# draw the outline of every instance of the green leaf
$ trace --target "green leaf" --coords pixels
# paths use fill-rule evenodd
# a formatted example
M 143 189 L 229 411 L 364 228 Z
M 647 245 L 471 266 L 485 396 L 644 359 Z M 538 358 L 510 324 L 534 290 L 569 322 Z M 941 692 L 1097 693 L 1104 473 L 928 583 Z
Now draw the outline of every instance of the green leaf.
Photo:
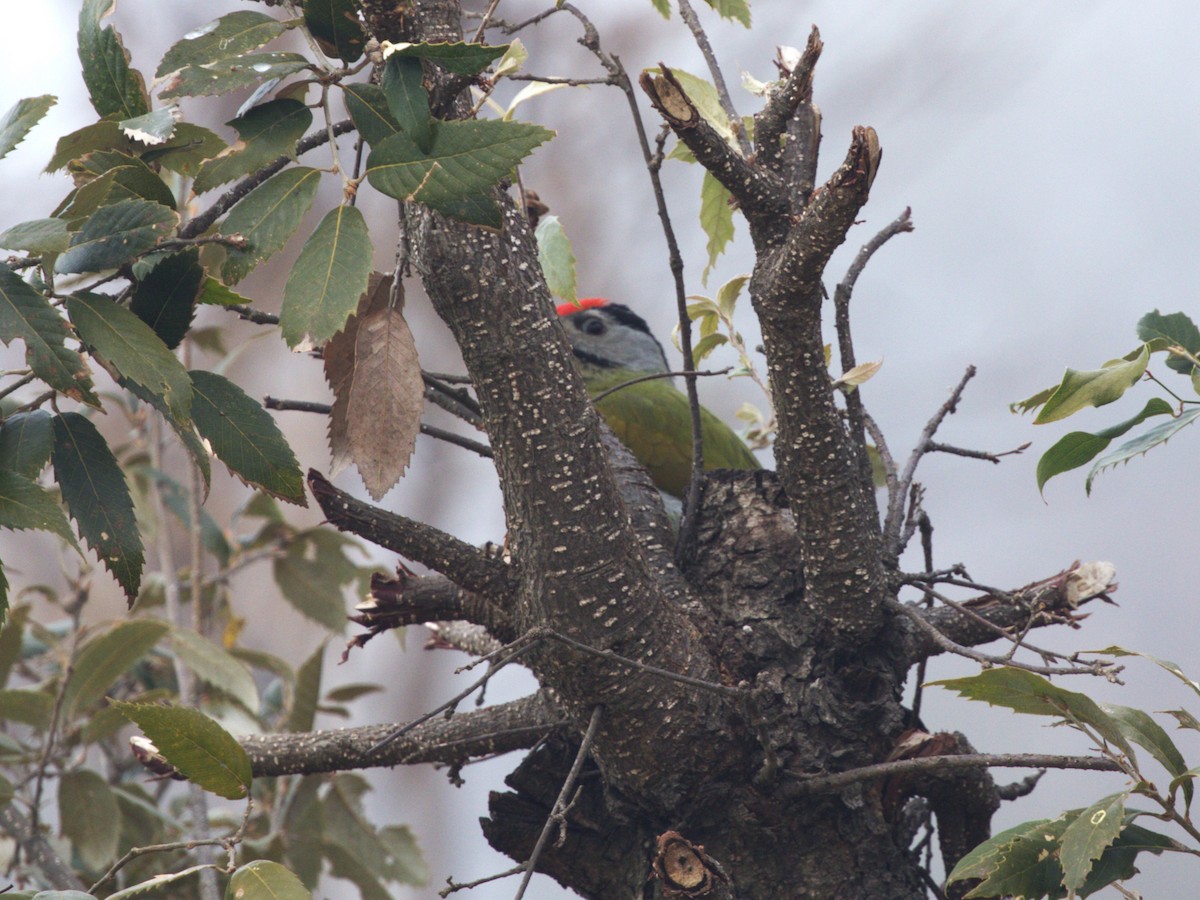
M 239 743 L 217 723 L 197 710 L 183 707 L 170 707 L 114 701 L 112 705 L 138 726 L 164 757 L 190 781 L 209 791 L 227 799 L 235 800 L 248 796 L 252 776 L 250 759 Z
M 72 237 L 68 251 L 57 258 L 54 270 L 59 273 L 96 272 L 116 267 L 150 250 L 179 224 L 179 217 L 176 212 L 158 203 L 145 200 L 125 200 L 97 210 Z
M 169 349 L 176 348 L 188 332 L 194 315 L 195 305 L 205 273 L 199 261 L 199 251 L 193 248 L 158 259 L 153 269 L 138 282 L 134 290 L 130 308 L 133 313 L 154 331 Z
M 186 491 L 179 482 L 160 471 L 138 465 L 137 470 L 147 472 L 160 486 L 163 493 L 164 506 L 187 528 L 191 525 L 191 511 Z M 217 559 L 218 565 L 223 568 L 229 564 L 232 550 L 221 529 L 208 511 L 202 508 L 199 511 L 199 524 L 203 546 Z
M 212 864 L 198 864 L 178 871 L 162 873 L 143 881 L 111 894 L 107 894 L 105 900 L 123 900 L 144 894 L 168 884 L 174 883 L 188 878 L 202 870 L 212 868 Z
M 332 58 L 338 58 L 348 65 L 360 58 L 363 53 L 366 37 L 358 20 L 355 0 L 304 0 L 303 5 L 305 25 L 318 42 L 326 55 Z
M 55 151 L 45 170 L 49 173 L 61 169 L 70 162 L 98 149 L 113 149 L 130 154 L 136 152 L 134 143 L 128 138 L 115 120 L 103 120 L 67 134 L 57 141 Z
M 1126 824 L 1118 837 L 1095 864 L 1079 892 L 1079 896 L 1088 897 L 1114 882 L 1131 878 L 1139 872 L 1134 863 L 1139 852 L 1147 851 L 1159 856 L 1165 850 L 1186 852 L 1187 848 L 1170 838 L 1144 828 L 1132 822 L 1133 815 L 1126 814 L 1125 818 Z
M 0 720 L 23 723 L 37 730 L 44 730 L 49 726 L 53 712 L 55 697 L 43 690 L 21 689 L 19 690 L 0 690 Z
M 174 420 L 181 423 L 187 422 L 192 399 L 191 381 L 182 365 L 153 330 L 134 313 L 117 304 L 112 298 L 97 294 L 81 294 L 67 299 L 68 312 L 81 340 L 121 376 L 162 397 Z
M 323 641 L 297 671 L 292 703 L 284 730 L 295 733 L 304 733 L 312 730 L 317 709 L 319 703 L 325 645 Z
M 201 66 L 246 53 L 262 46 L 287 30 L 287 26 L 268 15 L 252 11 L 239 11 L 221 17 L 189 33 L 171 47 L 164 56 L 156 72 L 158 78 L 187 66 Z
M 225 148 L 225 142 L 213 132 L 200 126 L 187 122 L 177 123 L 172 139 L 165 144 L 148 149 L 140 155 L 144 162 L 161 164 L 166 169 L 190 177 L 196 175 L 201 164 L 206 160 L 215 156 Z
M 1155 664 L 1181 681 L 1200 697 L 1200 683 L 1190 678 L 1179 665 L 1173 662 L 1144 652 L 1126 649 L 1120 646 L 1111 645 L 1101 650 L 1095 651 L 1088 651 L 1099 655 L 1123 657 L 1136 657 L 1145 659 Z
M 376 145 L 368 158 L 367 175 L 372 184 L 382 192 L 397 199 L 418 200 L 439 211 L 447 211 L 451 204 L 481 195 L 509 174 L 512 169 L 537 146 L 551 138 L 553 133 L 539 126 L 488 120 L 434 122 L 434 138 L 427 156 L 405 133 L 394 134 Z M 499 227 L 499 214 L 490 200 L 491 216 L 466 219 L 477 224 Z
M 140 143 L 152 146 L 164 144 L 172 137 L 176 129 L 178 109 L 172 105 L 135 117 L 119 120 L 118 125 L 126 136 Z
M 1101 708 L 1116 721 L 1122 732 L 1127 738 L 1147 750 L 1175 779 L 1187 770 L 1187 765 L 1178 749 L 1165 730 L 1145 711 L 1135 708 L 1112 704 L 1101 704 Z M 1192 799 L 1192 786 L 1189 780 L 1183 786 L 1186 803 L 1190 806 Z
M 292 872 L 278 863 L 265 860 L 258 860 L 239 867 L 232 876 L 226 891 L 226 900 L 307 900 L 311 900 L 312 895 Z
M 740 23 L 748 29 L 751 25 L 751 14 L 748 0 L 706 0 L 713 9 L 723 18 Z
M 1149 348 L 1144 345 L 1131 360 L 1118 360 L 1100 370 L 1080 371 L 1068 368 L 1063 379 L 1034 421 L 1034 424 L 1043 424 L 1065 418 L 1088 406 L 1100 407 L 1119 399 L 1129 387 L 1137 383 L 1144 372 L 1149 359 Z
M 1108 742 L 1116 746 L 1136 765 L 1134 752 L 1116 721 L 1087 695 L 1063 689 L 1041 676 L 1026 670 L 1008 667 L 993 667 L 973 676 L 931 682 L 927 684 L 945 687 L 969 699 L 984 701 L 990 705 L 1007 707 L 1018 713 L 1058 717 L 1069 723 L 1079 723 L 1089 726 Z
M 262 52 L 222 59 L 206 65 L 189 65 L 171 75 L 159 96 L 164 99 L 185 96 L 219 95 L 235 90 L 254 87 L 268 80 L 285 77 L 310 67 L 309 61 L 301 54 L 290 52 Z
M 6 621 L 0 619 L 0 686 L 7 684 L 13 667 L 22 656 L 25 627 L 29 617 L 30 606 L 23 605 L 14 608 Z M 0 568 L 0 581 L 3 581 L 3 572 Z
M 553 215 L 545 215 L 540 220 L 535 232 L 539 262 L 548 287 L 551 293 L 566 302 L 575 302 L 577 298 L 577 284 L 576 261 L 571 243 L 558 217 Z
M 393 881 L 416 886 L 422 886 L 428 883 L 430 874 L 414 835 L 409 827 L 392 825 L 379 830 L 379 837 L 390 852 L 389 864 L 385 870 Z
M 194 369 L 191 373 L 194 389 L 192 417 L 199 432 L 209 443 L 215 455 L 241 480 L 288 502 L 306 507 L 303 478 L 294 455 L 269 413 L 234 384 L 218 374 Z
M 162 395 L 150 391 L 126 378 L 121 378 L 118 384 L 133 395 L 159 412 L 174 431 L 191 457 L 202 477 L 206 496 L 211 484 L 211 467 L 208 451 L 197 436 L 194 426 L 190 419 L 190 408 L 188 420 L 181 422 L 177 420 Z
M 234 284 L 250 272 L 260 260 L 267 258 L 283 247 L 299 225 L 312 203 L 320 180 L 320 171 L 305 167 L 295 167 L 281 171 L 256 188 L 235 205 L 219 228 L 220 233 L 227 236 L 240 234 L 249 242 L 245 250 L 230 248 L 222 270 L 222 279 L 228 284 Z
M 53 496 L 30 479 L 6 469 L 0 469 L 0 527 L 16 530 L 32 529 L 50 531 L 71 545 L 77 547 L 74 535 L 62 510 Z
M 0 340 L 6 345 L 19 337 L 26 345 L 26 361 L 36 375 L 52 388 L 78 400 L 98 406 L 100 402 L 92 390 L 90 370 L 80 355 L 64 346 L 68 333 L 66 322 L 45 297 L 36 291 L 7 266 L 0 264 Z
M 1200 721 L 1189 711 L 1182 709 L 1177 709 L 1173 710 L 1165 710 L 1164 713 L 1175 718 L 1177 723 L 1177 728 L 1200 731 Z
M 49 109 L 57 102 L 57 98 L 47 94 L 20 100 L 10 108 L 0 120 L 0 158 L 4 157 L 23 141 L 28 134 L 44 116 Z
M 732 194 L 706 169 L 702 180 L 701 195 L 700 224 L 707 237 L 706 247 L 708 260 L 702 276 L 702 283 L 707 284 L 707 276 L 715 265 L 718 257 L 723 253 L 734 235 L 733 211 L 730 203 Z
M 36 479 L 49 461 L 53 443 L 52 417 L 49 412 L 39 409 L 12 415 L 0 423 L 0 469 L 5 469 L 29 479 Z
M 237 700 L 245 709 L 253 714 L 257 712 L 259 703 L 258 692 L 254 679 L 246 666 L 217 644 L 192 630 L 177 628 L 171 631 L 169 638 L 171 646 L 185 664 L 200 678 Z
M 423 85 L 423 72 L 421 60 L 414 58 L 403 58 L 394 54 L 387 60 L 382 79 L 382 87 L 390 113 L 401 129 L 423 153 L 428 153 L 432 144 L 433 124 L 428 94 Z
M 337 633 L 345 629 L 346 613 L 344 602 L 344 589 L 356 581 L 361 571 L 343 554 L 346 548 L 353 545 L 345 536 L 329 530 L 311 530 L 296 536 L 289 545 L 284 555 L 275 557 L 273 564 L 273 575 L 284 597 L 303 614 Z
M 34 253 L 55 253 L 64 251 L 68 248 L 70 239 L 66 221 L 56 218 L 46 218 L 29 221 L 15 225 L 0 233 L 0 247 L 16 251 L 24 251 Z
M 728 339 L 724 334 L 716 333 L 711 333 L 704 336 L 692 346 L 693 366 L 699 365 L 705 359 L 718 347 L 728 343 Z
M 983 883 L 965 896 L 972 897 L 996 897 L 1009 894 L 1030 898 L 1061 895 L 1062 871 L 1057 859 L 1058 840 L 1068 824 L 1064 817 L 1053 820 L 1038 820 L 1025 823 L 996 835 L 975 848 L 962 858 L 947 878 L 948 883 L 969 879 L 983 879 Z
M 1200 414 L 1200 408 L 1191 408 L 1172 420 L 1161 424 L 1145 432 L 1138 437 L 1121 445 L 1095 462 L 1090 470 L 1085 482 L 1085 487 L 1089 495 L 1094 478 L 1106 469 L 1125 463 L 1137 456 L 1145 453 L 1157 446 L 1164 444 L 1179 431 L 1193 422 Z
M 197 304 L 207 304 L 224 306 L 239 305 L 251 305 L 252 301 L 229 288 L 216 279 L 208 276 L 204 282 L 200 293 L 197 299 Z
M 1160 397 L 1150 398 L 1140 413 L 1125 421 L 1093 434 L 1082 432 L 1072 432 L 1059 439 L 1039 460 L 1037 468 L 1037 484 L 1040 492 L 1048 480 L 1056 475 L 1084 465 L 1105 449 L 1112 441 L 1149 417 L 1157 415 L 1173 415 L 1172 406 Z
M 1120 832 L 1124 815 L 1124 805 L 1128 794 L 1121 792 L 1101 799 L 1085 810 L 1070 823 L 1063 833 L 1060 846 L 1060 863 L 1064 871 L 1063 885 L 1072 891 L 1079 889 L 1084 883 L 1095 861 L 1109 848 Z
M 681 69 L 670 68 L 671 73 L 679 83 L 688 98 L 702 117 L 733 147 L 737 148 L 737 142 L 730 123 L 714 86 L 706 80 Z M 653 67 L 646 70 L 652 74 L 661 74 L 661 68 Z
M 372 147 L 386 138 L 400 131 L 400 126 L 391 113 L 382 88 L 376 85 L 357 83 L 348 84 L 342 83 L 344 101 L 348 112 L 356 128 L 366 143 Z
M 458 42 L 454 43 L 397 43 L 391 45 L 392 51 L 387 58 L 399 57 L 403 58 L 408 57 L 427 60 L 436 64 L 447 71 L 463 75 L 472 76 L 481 73 L 492 60 L 502 56 L 508 50 L 509 45 L 487 45 L 472 43 Z
M 373 267 L 373 247 L 364 217 L 356 207 L 341 205 L 327 213 L 308 240 L 292 269 L 285 287 L 280 320 L 281 333 L 291 349 L 306 340 L 321 345 L 343 328 L 368 286 L 368 279 Z
M 63 832 L 87 870 L 101 871 L 115 860 L 118 848 L 121 814 L 112 789 L 98 773 L 88 768 L 63 774 L 59 781 L 58 799 L 59 817 Z
M 223 153 L 208 161 L 201 168 L 191 189 L 196 194 L 202 194 L 220 185 L 257 171 L 280 156 L 296 159 L 296 143 L 312 123 L 312 112 L 299 100 L 281 98 L 255 106 L 243 115 L 225 123 L 238 131 L 239 141 Z
M 143 77 L 129 65 L 129 56 L 122 43 L 121 39 L 112 26 L 100 27 L 100 21 L 115 10 L 116 0 L 84 0 L 79 17 L 78 50 L 84 80 L 93 106 L 101 117 L 113 115 L 126 119 L 143 115 L 149 111 L 149 101 Z
M 1137 325 L 1138 338 L 1147 342 L 1157 339 L 1163 339 L 1170 344 L 1181 346 L 1194 356 L 1200 356 L 1200 331 L 1190 317 L 1182 312 L 1162 314 L 1157 309 L 1141 317 Z M 1191 374 L 1195 364 L 1187 358 L 1171 354 L 1167 361 L 1168 367 L 1187 376 Z
M 671 8 L 670 0 L 650 0 L 655 9 L 664 19 L 669 20 Z
M 143 160 L 116 150 L 100 150 L 90 152 L 68 164 L 68 170 L 75 179 L 77 184 L 86 183 L 93 176 L 99 176 L 116 169 L 111 188 L 104 198 L 110 204 L 122 200 L 149 200 L 171 209 L 176 209 L 175 197 L 171 190 L 163 181 L 160 175 L 150 168 Z
M 144 562 L 143 548 L 132 502 L 123 472 L 104 439 L 90 421 L 78 413 L 62 413 L 54 418 L 55 437 L 53 455 L 54 470 L 64 501 L 82 536 L 123 589 L 130 604 L 136 599 Z
M 131 669 L 168 631 L 168 623 L 150 619 L 134 619 L 119 622 L 110 629 L 84 644 L 75 657 L 71 675 L 63 694 L 63 718 L 65 722 L 72 722 L 77 714 L 87 712 L 109 691 L 114 683 Z

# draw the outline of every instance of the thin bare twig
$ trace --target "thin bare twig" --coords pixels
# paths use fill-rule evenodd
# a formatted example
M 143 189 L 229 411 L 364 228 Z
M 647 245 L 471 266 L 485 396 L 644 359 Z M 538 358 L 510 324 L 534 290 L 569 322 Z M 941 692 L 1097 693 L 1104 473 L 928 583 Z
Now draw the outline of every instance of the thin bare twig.
M 652 380 L 689 375 L 688 371 L 669 371 L 667 372 L 657 372 L 644 375 L 628 380 L 605 390 L 596 395 L 592 399 L 594 404 L 616 392 L 636 384 Z M 727 374 L 733 370 L 731 366 L 718 370 L 693 371 L 689 373 L 697 377 L 701 377 Z
M 574 789 L 584 762 L 589 754 L 601 719 L 603 707 L 597 704 L 593 709 L 589 723 L 572 766 L 563 784 L 559 794 L 545 822 L 531 855 L 525 865 L 525 873 L 513 900 L 521 900 L 534 873 L 537 862 L 556 823 L 560 829 L 565 829 L 564 817 L 569 808 L 568 797 Z
M 721 69 L 708 38 L 693 7 L 687 0 L 677 0 L 681 18 L 690 31 L 707 64 L 721 107 L 738 142 L 739 149 L 744 157 L 751 157 L 753 150 L 735 108 Z
M 1021 454 L 1031 446 L 1031 442 L 1027 442 L 1011 450 L 998 453 L 966 449 L 936 442 L 930 442 L 927 447 L 927 452 L 941 452 L 964 457 L 985 460 L 999 465 L 1002 457 Z
M 520 864 L 504 871 L 490 874 L 469 882 L 462 883 L 454 882 L 452 878 L 447 878 L 447 886 L 438 892 L 439 896 L 443 898 L 447 897 L 451 894 L 461 890 L 469 890 L 479 886 L 519 874 L 525 871 L 525 864 Z

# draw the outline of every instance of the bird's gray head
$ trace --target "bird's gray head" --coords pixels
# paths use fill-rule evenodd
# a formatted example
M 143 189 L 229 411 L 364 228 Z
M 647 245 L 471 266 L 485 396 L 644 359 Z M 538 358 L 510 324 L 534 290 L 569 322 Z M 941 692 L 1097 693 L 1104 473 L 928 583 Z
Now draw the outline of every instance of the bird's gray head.
M 570 303 L 561 304 L 557 309 L 575 354 L 582 364 L 606 369 L 625 369 L 636 372 L 667 372 L 669 368 L 662 346 L 651 333 L 645 321 L 626 306 L 597 298 L 580 300 L 578 305 Z

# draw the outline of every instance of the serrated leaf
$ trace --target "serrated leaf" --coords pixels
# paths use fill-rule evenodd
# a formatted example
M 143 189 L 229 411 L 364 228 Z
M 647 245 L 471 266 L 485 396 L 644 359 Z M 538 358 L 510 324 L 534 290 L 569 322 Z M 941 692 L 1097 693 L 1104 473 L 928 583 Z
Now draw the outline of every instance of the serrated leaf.
M 1087 725 L 1107 741 L 1115 746 L 1136 765 L 1136 758 L 1132 747 L 1125 738 L 1117 722 L 1087 695 L 1061 688 L 1041 676 L 1026 670 L 1008 667 L 995 667 L 967 677 L 928 682 L 931 686 L 940 686 L 957 692 L 968 699 L 983 701 L 990 705 L 1006 707 L 1018 713 L 1051 716 Z
M 149 111 L 149 101 L 143 77 L 129 65 L 129 56 L 119 36 L 111 25 L 101 28 L 100 21 L 114 11 L 117 0 L 84 0 L 79 17 L 78 50 L 84 80 L 93 106 L 101 117 L 113 115 L 126 119 L 143 115 Z
M 55 96 L 47 94 L 20 100 L 10 108 L 0 120 L 0 160 L 23 141 L 28 134 L 58 100 Z
M 1116 721 L 1125 736 L 1145 749 L 1174 777 L 1179 776 L 1187 770 L 1187 765 L 1178 749 L 1165 730 L 1145 711 L 1135 708 L 1113 704 L 1101 704 L 1101 708 Z M 1192 784 L 1188 782 L 1183 785 L 1186 803 L 1190 805 L 1192 798 Z
M 169 635 L 170 644 L 183 662 L 201 679 L 216 687 L 236 700 L 250 713 L 257 713 L 259 702 L 257 687 L 249 670 L 226 650 L 196 632 L 182 628 L 175 628 Z
M 204 65 L 257 49 L 284 32 L 288 26 L 269 16 L 255 11 L 238 11 L 221 17 L 187 34 L 167 51 L 156 71 L 156 78 L 190 65 Z
M 493 59 L 503 56 L 509 50 L 509 45 L 487 45 L 472 43 L 457 42 L 453 43 L 406 43 L 384 44 L 384 56 L 389 59 L 394 56 L 403 58 L 408 57 L 427 60 L 436 64 L 447 71 L 462 75 L 472 76 L 481 73 Z
M 271 416 L 260 404 L 223 376 L 201 370 L 193 370 L 191 374 L 194 390 L 191 414 L 197 429 L 212 448 L 214 453 L 238 478 L 283 500 L 302 506 L 307 506 L 302 476 L 294 455 Z
M 162 873 L 143 881 L 116 892 L 106 895 L 105 900 L 123 900 L 153 891 L 157 891 L 161 886 L 181 881 L 205 869 L 213 868 L 213 864 L 198 864 L 178 871 Z
M 86 712 L 103 698 L 117 680 L 128 672 L 168 631 L 168 623 L 150 619 L 134 619 L 117 623 L 110 629 L 84 644 L 75 657 L 71 675 L 63 694 L 63 717 L 65 722 L 72 722 L 77 714 Z
M 1095 477 L 1106 469 L 1128 461 L 1147 452 L 1155 447 L 1165 443 L 1179 431 L 1200 417 L 1200 408 L 1191 408 L 1172 420 L 1161 424 L 1145 432 L 1138 437 L 1121 445 L 1095 462 L 1090 470 L 1085 482 L 1085 488 L 1089 494 Z
M 335 632 L 343 631 L 347 620 L 343 596 L 345 587 L 355 582 L 360 570 L 343 554 L 350 541 L 341 534 L 322 529 L 309 531 L 297 536 L 288 546 L 286 554 L 274 558 L 273 575 L 284 597 L 303 614 Z
M 8 470 L 29 479 L 36 479 L 48 463 L 53 445 L 52 415 L 48 412 L 40 409 L 11 415 L 0 424 L 0 470 Z
M 567 302 L 575 302 L 577 298 L 577 285 L 576 262 L 571 243 L 558 217 L 554 215 L 546 215 L 541 218 L 535 232 L 539 260 L 546 282 L 551 294 Z
M 73 546 L 77 546 L 74 535 L 60 506 L 52 495 L 29 478 L 8 470 L 0 469 L 0 527 L 16 530 L 43 530 L 52 532 Z
M 297 876 L 281 864 L 266 860 L 258 860 L 239 867 L 232 876 L 225 897 L 240 900 L 311 900 L 312 895 L 303 885 Z
M 79 354 L 64 345 L 68 332 L 66 323 L 44 296 L 36 291 L 7 266 L 0 264 L 0 341 L 7 345 L 14 339 L 20 339 L 26 344 L 26 361 L 36 375 L 52 388 L 78 400 L 98 406 L 100 402 L 92 390 L 90 370 Z
M 306 243 L 292 269 L 285 287 L 280 322 L 281 334 L 292 349 L 306 340 L 318 345 L 323 344 L 344 327 L 348 318 L 356 309 L 360 298 L 367 288 L 373 262 L 373 247 L 363 215 L 355 206 L 339 205 L 325 215 Z
M 108 206 L 124 200 L 141 200 L 150 201 L 172 210 L 176 208 L 174 195 L 159 175 L 152 170 L 141 160 L 113 150 L 96 150 L 69 164 L 68 169 L 82 187 L 93 180 L 92 175 L 98 176 L 111 173 L 108 190 L 97 196 L 96 208 L 102 205 Z M 71 204 L 70 215 L 61 217 L 72 219 L 72 227 L 78 227 L 78 219 L 88 214 L 87 204 L 80 202 L 78 194 Z
M 1144 372 L 1150 356 L 1149 348 L 1144 345 L 1131 360 L 1117 360 L 1111 365 L 1097 370 L 1081 371 L 1068 368 L 1061 383 L 1047 401 L 1033 424 L 1043 424 L 1064 418 L 1088 406 L 1100 407 L 1119 399 L 1129 387 L 1137 383 Z
M 119 384 L 140 400 L 158 411 L 167 423 L 172 428 L 191 457 L 202 477 L 206 497 L 211 485 L 211 468 L 208 451 L 197 436 L 194 426 L 190 419 L 190 408 L 188 420 L 181 422 L 177 420 L 163 397 L 127 379 L 120 379 Z
M 250 305 L 252 301 L 229 288 L 213 277 L 206 277 L 197 300 L 197 304 L 207 304 L 224 306 L 239 305 Z
M 423 153 L 428 153 L 432 142 L 433 124 L 428 94 L 423 85 L 423 71 L 421 61 L 415 58 L 406 58 L 393 54 L 386 62 L 382 80 L 382 87 L 389 111 L 402 130 Z
M 722 18 L 738 22 L 747 28 L 751 27 L 751 15 L 748 0 L 705 0 Z
M 965 896 L 970 897 L 994 897 L 1011 894 L 1032 898 L 1061 895 L 1062 869 L 1058 863 L 1056 853 L 1058 841 L 1068 824 L 1064 817 L 1053 820 L 1038 820 L 1025 823 L 994 836 L 971 851 L 961 859 L 947 878 L 948 883 L 969 879 L 983 879 L 983 883 Z
M 54 418 L 54 447 L 52 455 L 55 475 L 65 503 L 82 536 L 123 589 L 130 604 L 136 599 L 144 562 L 143 548 L 133 505 L 123 472 L 104 438 L 89 420 L 77 413 L 62 413 Z
M 1200 683 L 1190 678 L 1179 665 L 1173 662 L 1144 652 L 1126 649 L 1120 646 L 1111 645 L 1103 649 L 1091 652 L 1107 656 L 1128 657 L 1132 656 L 1145 659 L 1155 664 L 1181 681 L 1200 697 Z
M 173 419 L 183 424 L 188 420 L 192 397 L 191 381 L 182 365 L 153 330 L 132 312 L 117 304 L 112 298 L 97 294 L 81 294 L 67 298 L 68 312 L 81 340 L 96 353 L 119 375 L 162 397 Z
M 62 273 L 96 272 L 116 267 L 151 249 L 178 225 L 179 217 L 176 212 L 158 203 L 145 200 L 124 200 L 96 211 L 72 237 L 69 249 L 57 258 L 55 272 Z
M 126 136 L 140 143 L 150 146 L 165 144 L 174 134 L 177 124 L 178 109 L 174 106 L 169 106 L 135 117 L 121 120 L 117 123 Z
M 732 320 L 737 301 L 745 285 L 750 279 L 750 275 L 744 274 L 732 278 L 720 286 L 717 293 L 716 304 L 722 316 L 727 320 Z
M 396 199 L 417 200 L 439 211 L 450 211 L 451 204 L 484 195 L 536 147 L 552 137 L 553 133 L 539 126 L 488 120 L 434 122 L 433 140 L 427 156 L 403 132 L 393 135 L 376 144 L 368 159 L 367 174 L 373 186 Z M 493 214 L 465 220 L 498 228 L 500 215 L 493 205 Z
M 247 796 L 252 779 L 251 762 L 245 751 L 234 738 L 212 719 L 195 709 L 113 701 L 112 705 L 139 727 L 163 756 L 191 782 L 226 799 L 236 800 Z
M 366 38 L 358 19 L 355 0 L 304 0 L 303 6 L 305 25 L 317 40 L 328 57 L 341 59 L 347 66 L 362 56 Z
M 47 173 L 59 170 L 72 161 L 90 152 L 101 149 L 112 149 L 131 154 L 136 153 L 136 148 L 132 140 L 124 134 L 116 120 L 103 120 L 67 134 L 57 141 L 55 151 L 45 169 Z
M 1157 339 L 1162 339 L 1173 345 L 1181 346 L 1194 356 L 1200 356 L 1200 330 L 1188 315 L 1182 312 L 1163 314 L 1156 309 L 1142 317 L 1137 324 L 1137 332 L 1139 339 L 1147 342 Z M 1195 365 L 1192 361 L 1172 354 L 1167 361 L 1168 368 L 1186 375 L 1191 374 Z
M 400 308 L 389 306 L 392 277 L 374 275 L 357 313 L 347 323 L 345 330 L 329 341 L 324 356 L 325 373 L 335 395 L 329 426 L 333 473 L 354 462 L 372 499 L 379 500 L 402 476 L 415 446 L 424 400 L 424 388 L 415 342 Z
M 254 107 L 244 114 L 226 123 L 238 132 L 239 141 L 225 151 L 208 161 L 200 168 L 192 188 L 195 194 L 202 194 L 222 184 L 257 171 L 280 156 L 296 159 L 296 143 L 312 123 L 312 113 L 305 104 L 297 100 L 284 98 L 270 101 Z
M 1082 887 L 1095 861 L 1109 848 L 1120 832 L 1124 815 L 1124 805 L 1127 794 L 1122 792 L 1101 799 L 1086 809 L 1071 822 L 1061 836 L 1059 860 L 1064 872 L 1063 885 L 1072 891 Z
M 223 59 L 204 65 L 188 65 L 171 75 L 159 96 L 165 99 L 186 96 L 220 95 L 236 90 L 254 87 L 269 80 L 282 78 L 311 67 L 311 63 L 302 54 L 279 51 L 247 54 Z
M 730 204 L 732 196 L 729 192 L 709 171 L 705 170 L 702 181 L 701 192 L 700 225 L 707 237 L 706 248 L 708 258 L 702 277 L 702 283 L 707 284 L 707 276 L 734 236 L 733 210 Z
M 241 234 L 249 244 L 245 250 L 230 248 L 222 270 L 222 279 L 229 284 L 237 283 L 254 268 L 260 260 L 267 258 L 283 247 L 299 225 L 314 200 L 320 178 L 320 171 L 305 167 L 295 167 L 281 171 L 256 188 L 235 205 L 219 228 L 220 233 L 227 236 Z
M 427 885 L 430 876 L 428 867 L 424 860 L 412 830 L 406 826 L 396 826 L 392 825 L 379 830 L 379 837 L 390 853 L 389 864 L 385 870 L 392 881 L 417 886 Z
M 1040 492 L 1048 480 L 1056 475 L 1084 465 L 1105 449 L 1114 439 L 1151 416 L 1174 413 L 1172 407 L 1163 398 L 1156 397 L 1150 399 L 1138 415 L 1094 434 L 1083 432 L 1071 432 L 1061 438 L 1040 458 L 1037 468 L 1037 481 Z
M 58 217 L 33 220 L 15 225 L 0 233 L 0 248 L 35 253 L 52 253 L 63 252 L 68 248 L 70 237 L 66 222 Z
M 190 177 L 194 176 L 203 162 L 221 152 L 227 146 L 222 139 L 210 130 L 188 122 L 179 122 L 176 127 L 172 138 L 165 144 L 147 149 L 141 153 L 141 158 L 148 163 L 156 163 L 171 171 Z
M 323 641 L 297 671 L 291 707 L 284 730 L 295 733 L 303 733 L 312 731 L 316 712 L 320 701 L 320 693 L 325 645 Z
M 199 251 L 194 248 L 161 258 L 152 270 L 138 282 L 134 290 L 130 310 L 155 332 L 169 350 L 177 347 L 189 330 L 195 311 L 195 302 L 206 274 L 199 261 Z
M 833 382 L 834 386 L 846 385 L 852 388 L 860 385 L 871 379 L 881 369 L 883 362 L 879 360 L 859 364 L 853 367 Z
M 121 813 L 110 785 L 96 772 L 87 768 L 63 774 L 59 780 L 58 797 L 59 816 L 63 832 L 70 841 L 75 852 L 88 870 L 100 871 L 114 861 L 119 847 Z

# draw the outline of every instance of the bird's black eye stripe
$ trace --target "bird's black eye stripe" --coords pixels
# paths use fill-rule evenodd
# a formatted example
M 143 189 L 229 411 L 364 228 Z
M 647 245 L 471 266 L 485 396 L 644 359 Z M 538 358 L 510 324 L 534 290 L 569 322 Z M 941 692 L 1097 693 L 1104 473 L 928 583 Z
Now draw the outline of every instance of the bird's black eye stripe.
M 609 303 L 602 308 L 610 318 L 622 325 L 644 333 L 650 336 L 651 332 L 645 320 L 626 306 L 618 303 Z

